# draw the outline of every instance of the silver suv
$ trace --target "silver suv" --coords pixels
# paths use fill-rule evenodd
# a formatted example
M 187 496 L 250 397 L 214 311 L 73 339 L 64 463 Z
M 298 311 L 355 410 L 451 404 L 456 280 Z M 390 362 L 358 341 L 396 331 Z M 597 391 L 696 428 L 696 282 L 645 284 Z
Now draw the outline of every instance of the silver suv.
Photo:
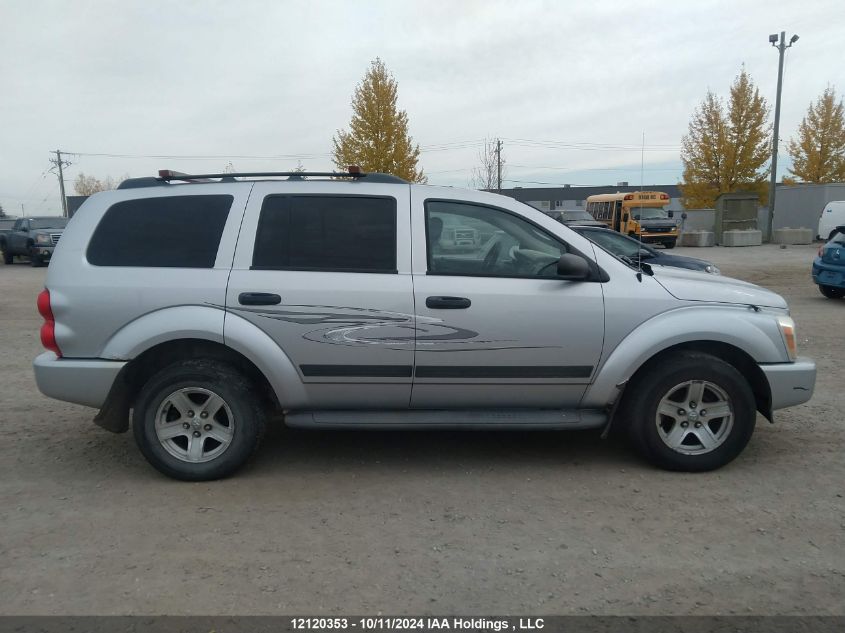
M 48 396 L 101 409 L 94 422 L 116 433 L 132 429 L 143 455 L 161 472 L 183 480 L 208 480 L 232 474 L 256 450 L 268 419 L 282 413 L 288 426 L 316 428 L 426 428 L 597 429 L 626 431 L 641 454 L 657 465 L 673 470 L 700 471 L 721 467 L 740 453 L 752 436 L 757 410 L 771 421 L 773 410 L 807 402 L 815 384 L 815 363 L 797 356 L 795 327 L 782 297 L 749 283 L 693 271 L 649 266 L 617 257 L 539 211 L 510 198 L 477 191 L 409 184 L 395 177 L 352 170 L 339 174 L 218 174 L 191 176 L 164 171 L 158 178 L 127 179 L 117 190 L 91 196 L 71 221 L 55 251 L 38 305 L 44 320 L 40 337 L 47 350 L 33 362 L 38 386 Z M 471 237 L 456 247 L 455 226 Z

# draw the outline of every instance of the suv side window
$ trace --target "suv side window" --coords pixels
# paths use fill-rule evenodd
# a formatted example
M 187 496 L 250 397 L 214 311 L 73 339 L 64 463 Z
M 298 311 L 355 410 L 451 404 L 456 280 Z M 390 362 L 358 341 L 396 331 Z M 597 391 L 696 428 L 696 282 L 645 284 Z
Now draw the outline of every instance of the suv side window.
M 99 266 L 213 268 L 222 234 L 233 200 L 232 195 L 186 195 L 179 196 L 142 198 L 115 203 L 105 213 L 94 232 L 87 250 L 88 263 Z
M 556 277 L 559 257 L 567 251 L 565 245 L 544 231 L 515 214 L 492 207 L 469 203 L 446 201 L 427 201 L 425 205 L 427 241 L 428 274 L 516 277 Z
M 396 273 L 396 199 L 387 197 L 312 195 L 292 196 L 272 195 L 266 197 L 262 206 L 255 241 L 252 269 L 348 272 Z

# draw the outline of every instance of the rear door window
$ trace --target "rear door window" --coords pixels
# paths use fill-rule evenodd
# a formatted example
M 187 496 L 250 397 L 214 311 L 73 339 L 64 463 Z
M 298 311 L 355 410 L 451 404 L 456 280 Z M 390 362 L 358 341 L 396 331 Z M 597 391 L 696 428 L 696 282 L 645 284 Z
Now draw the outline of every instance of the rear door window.
M 264 199 L 257 229 L 252 265 L 252 269 L 390 273 L 396 273 L 396 199 L 387 197 L 349 196 L 295 196 L 271 195 Z
M 87 256 L 89 263 L 100 266 L 213 268 L 222 234 L 233 200 L 232 195 L 186 195 L 184 196 L 154 197 L 118 202 L 110 207 L 95 230 L 88 247 Z

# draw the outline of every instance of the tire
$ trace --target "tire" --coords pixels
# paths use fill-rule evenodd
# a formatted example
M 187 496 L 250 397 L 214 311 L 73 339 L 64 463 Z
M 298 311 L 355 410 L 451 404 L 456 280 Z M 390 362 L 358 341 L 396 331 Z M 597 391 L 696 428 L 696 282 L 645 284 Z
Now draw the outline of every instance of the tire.
M 756 423 L 756 403 L 749 384 L 738 370 L 724 361 L 708 354 L 687 352 L 673 356 L 648 369 L 627 388 L 626 409 L 629 413 L 628 433 L 634 445 L 645 458 L 658 467 L 673 471 L 702 472 L 720 468 L 738 456 L 750 440 Z M 707 413 L 708 405 L 725 412 L 724 416 L 714 417 L 712 412 Z M 703 402 L 691 401 L 691 397 L 701 398 Z
M 664 242 L 664 245 L 665 249 L 672 249 L 674 248 L 676 244 L 676 240 L 671 240 Z
M 840 299 L 845 297 L 845 288 L 839 288 L 830 286 L 822 285 L 818 285 L 821 294 L 830 299 Z
M 201 359 L 178 362 L 159 371 L 144 384 L 136 400 L 133 415 L 133 432 L 138 447 L 151 465 L 167 476 L 184 481 L 206 481 L 227 477 L 243 466 L 259 446 L 266 426 L 266 412 L 255 386 L 241 373 L 229 365 L 218 361 Z M 215 397 L 209 417 L 202 417 L 203 409 Z
M 0 245 L 0 249 L 2 253 L 3 260 L 5 265 L 12 265 L 14 261 L 14 257 L 7 249 L 7 245 L 4 243 Z
M 42 267 L 45 265 L 42 257 L 31 252 L 30 253 L 30 263 L 32 267 Z

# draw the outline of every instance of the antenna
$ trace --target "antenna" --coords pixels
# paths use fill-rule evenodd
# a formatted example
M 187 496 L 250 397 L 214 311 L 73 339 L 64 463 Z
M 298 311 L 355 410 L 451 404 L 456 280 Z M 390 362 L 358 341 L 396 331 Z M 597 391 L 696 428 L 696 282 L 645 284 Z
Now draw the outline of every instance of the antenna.
M 639 228 L 637 233 L 639 245 L 637 256 L 637 262 L 638 268 L 637 277 L 639 281 L 642 281 L 642 225 L 641 221 L 638 221 L 638 226 Z M 645 135 L 645 130 L 642 133 L 641 158 L 641 170 L 640 195 L 644 189 L 644 157 Z M 641 207 L 640 218 L 642 219 L 643 212 Z

